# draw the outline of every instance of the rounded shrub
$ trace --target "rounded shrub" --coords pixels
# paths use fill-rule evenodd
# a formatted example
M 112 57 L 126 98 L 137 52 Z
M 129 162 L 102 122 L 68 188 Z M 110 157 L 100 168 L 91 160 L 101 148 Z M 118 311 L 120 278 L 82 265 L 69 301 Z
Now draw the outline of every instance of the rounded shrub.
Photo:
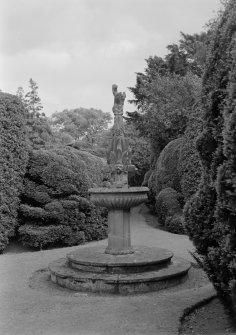
M 168 231 L 172 233 L 179 234 L 185 234 L 184 226 L 183 221 L 183 217 L 182 213 L 180 214 L 176 214 L 172 216 L 167 217 L 166 219 L 165 226 L 167 230 Z
M 166 188 L 159 192 L 159 193 L 156 198 L 156 213 L 159 221 L 161 225 L 162 225 L 169 231 L 173 233 L 177 233 L 182 234 L 184 233 L 183 221 L 182 216 L 182 212 L 180 204 L 180 195 L 178 192 L 171 188 Z
M 177 170 L 180 155 L 183 147 L 184 140 L 182 137 L 172 141 L 168 143 L 162 151 L 157 161 L 155 169 L 152 175 L 149 180 L 148 185 L 151 191 L 157 194 L 163 189 L 169 187 L 174 189 L 178 192 L 182 191 L 181 190 L 180 181 L 180 177 L 178 173 L 178 168 Z
M 88 189 L 96 185 L 100 185 L 102 181 L 102 172 L 105 167 L 103 161 L 99 158 L 85 152 L 80 151 L 71 147 L 64 147 L 47 150 L 39 149 L 31 152 L 24 181 L 24 189 L 22 193 L 22 202 L 19 211 L 19 216 L 22 224 L 18 231 L 21 242 L 33 247 L 43 247 L 49 245 L 60 244 L 69 246 L 83 243 L 87 241 L 96 240 L 107 237 L 107 210 L 103 208 L 96 208 L 88 199 Z

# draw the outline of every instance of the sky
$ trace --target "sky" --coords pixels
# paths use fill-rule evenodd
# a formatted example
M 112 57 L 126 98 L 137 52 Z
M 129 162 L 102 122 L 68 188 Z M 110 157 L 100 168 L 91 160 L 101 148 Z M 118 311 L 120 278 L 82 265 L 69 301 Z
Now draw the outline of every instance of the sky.
M 213 18 L 220 7 L 220 0 L 0 0 L 0 89 L 4 92 L 15 94 L 18 87 L 22 86 L 26 93 L 29 89 L 29 79 L 31 78 L 40 86 L 38 91 L 45 112 L 49 117 L 53 112 L 80 107 L 100 109 L 106 112 L 111 112 L 113 103 L 113 97 L 111 88 L 114 83 L 118 85 L 118 91 L 125 91 L 127 96 L 124 109 L 130 111 L 134 111 L 134 106 L 129 104 L 128 100 L 133 98 L 127 87 L 135 86 L 137 72 L 143 72 L 146 65 L 145 58 L 156 55 L 162 57 L 167 53 L 166 46 L 173 43 L 177 43 L 180 38 L 180 31 L 190 34 L 201 32 L 208 21 Z

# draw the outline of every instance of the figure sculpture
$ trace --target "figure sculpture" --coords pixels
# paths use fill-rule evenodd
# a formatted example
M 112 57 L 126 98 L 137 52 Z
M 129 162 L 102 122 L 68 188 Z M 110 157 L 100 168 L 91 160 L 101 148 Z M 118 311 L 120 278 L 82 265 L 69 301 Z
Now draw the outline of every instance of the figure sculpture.
M 126 96 L 125 92 L 118 92 L 118 87 L 115 83 L 112 87 L 112 91 L 114 96 L 114 104 L 112 110 L 114 114 L 114 124 L 112 130 L 112 139 L 110 148 L 108 154 L 107 161 L 110 166 L 111 180 L 112 187 L 123 187 L 128 186 L 128 171 L 135 169 L 131 164 L 131 151 L 129 147 L 128 141 L 125 137 L 123 118 L 123 109 L 124 103 Z
M 123 109 L 124 103 L 126 96 L 125 92 L 118 92 L 118 86 L 115 84 L 112 85 L 112 90 L 114 97 L 114 104 L 112 110 L 115 116 L 116 115 L 123 115 Z

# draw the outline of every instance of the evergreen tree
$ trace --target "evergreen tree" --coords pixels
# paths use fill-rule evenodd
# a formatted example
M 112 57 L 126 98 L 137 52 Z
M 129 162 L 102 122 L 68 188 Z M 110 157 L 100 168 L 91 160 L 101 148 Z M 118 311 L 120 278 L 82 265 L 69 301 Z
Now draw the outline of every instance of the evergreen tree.
M 15 230 L 18 224 L 17 213 L 20 201 L 19 197 L 23 186 L 23 177 L 25 173 L 28 156 L 28 148 L 26 138 L 26 132 L 25 125 L 26 121 L 25 116 L 25 111 L 21 102 L 17 97 L 6 93 L 0 93 L 0 144 L 0 196 L 0 253 L 4 250 L 8 243 L 10 237 L 15 235 Z
M 38 85 L 34 82 L 32 78 L 29 80 L 29 84 L 30 90 L 25 96 L 25 102 L 26 108 L 29 114 L 33 117 L 38 117 L 40 116 L 40 112 L 43 108 L 42 103 L 41 105 L 41 100 L 38 95 Z
M 213 36 L 210 51 L 203 82 L 202 100 L 205 112 L 204 117 L 204 130 L 197 141 L 197 148 L 202 162 L 202 179 L 197 194 L 185 205 L 185 221 L 188 232 L 202 258 L 202 264 L 218 291 L 230 300 L 236 309 L 236 182 L 236 110 L 235 106 L 236 96 L 236 2 L 231 0 L 227 5 Z
M 27 117 L 26 124 L 29 144 L 32 149 L 44 148 L 52 145 L 53 139 L 52 131 L 49 122 L 48 118 L 40 111 L 44 108 L 41 103 L 41 100 L 38 94 L 38 86 L 35 81 L 31 78 L 29 81 L 29 91 L 24 95 L 24 91 L 22 87 L 18 87 L 17 93 L 23 104 L 25 108 L 27 113 Z
M 26 106 L 26 101 L 23 87 L 22 86 L 18 87 L 18 88 L 16 92 L 16 95 L 20 100 L 25 108 Z

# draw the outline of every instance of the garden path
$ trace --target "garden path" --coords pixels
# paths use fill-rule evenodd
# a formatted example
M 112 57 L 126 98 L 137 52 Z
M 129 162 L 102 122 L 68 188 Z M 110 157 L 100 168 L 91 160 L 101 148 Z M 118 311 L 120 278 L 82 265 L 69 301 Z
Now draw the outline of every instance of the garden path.
M 49 281 L 45 271 L 41 271 L 43 277 L 37 282 L 29 279 L 35 271 L 46 268 L 51 261 L 64 256 L 69 252 L 79 247 L 74 247 L 14 254 L 4 254 L 0 256 L 0 271 L 1 275 L 0 286 L 0 334 L 11 335 L 65 335 L 69 334 L 84 335 L 158 335 L 171 335 L 178 334 L 179 321 L 185 309 L 215 294 L 212 285 L 204 279 L 203 285 L 191 286 L 187 282 L 171 289 L 130 296 L 99 295 L 74 292 L 57 287 Z M 132 212 L 131 219 L 132 244 L 163 247 L 173 251 L 176 256 L 180 256 L 194 262 L 189 252 L 194 250 L 192 245 L 187 236 L 171 234 L 154 228 L 146 224 L 144 217 L 139 208 L 135 208 Z M 97 242 L 92 242 L 91 245 L 107 245 L 107 239 Z

